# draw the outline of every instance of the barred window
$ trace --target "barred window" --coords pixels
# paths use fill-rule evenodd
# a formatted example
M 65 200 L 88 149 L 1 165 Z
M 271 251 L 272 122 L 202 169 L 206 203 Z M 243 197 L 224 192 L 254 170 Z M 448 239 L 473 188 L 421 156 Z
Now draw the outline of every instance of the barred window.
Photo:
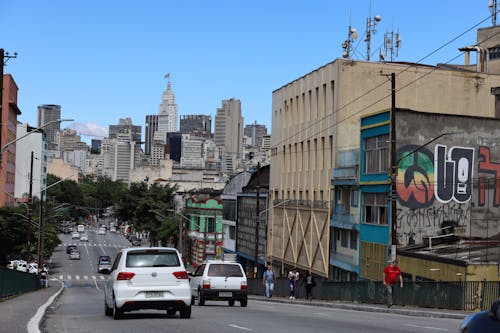
M 389 153 L 388 146 L 389 134 L 374 137 L 366 138 L 364 141 L 364 145 L 365 163 L 364 170 L 366 174 L 372 173 L 376 173 L 387 172 L 389 168 L 388 153 Z
M 355 230 L 351 230 L 350 233 L 350 248 L 356 250 L 357 248 L 358 236 L 358 232 Z
M 348 247 L 349 235 L 349 230 L 343 229 L 341 231 L 341 246 L 345 248 Z
M 363 193 L 363 219 L 364 223 L 375 224 L 387 224 L 388 201 L 388 197 L 387 193 Z

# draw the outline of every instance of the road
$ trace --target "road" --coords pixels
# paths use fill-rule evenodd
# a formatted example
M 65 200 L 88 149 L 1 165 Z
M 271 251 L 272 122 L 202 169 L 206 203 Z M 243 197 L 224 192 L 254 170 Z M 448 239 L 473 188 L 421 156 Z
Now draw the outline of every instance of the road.
M 226 303 L 208 301 L 206 306 L 193 306 L 191 319 L 180 319 L 178 312 L 175 317 L 167 317 L 164 312 L 152 310 L 127 313 L 125 319 L 119 320 L 104 316 L 103 286 L 107 275 L 97 273 L 96 263 L 99 255 L 107 254 L 114 257 L 119 248 L 129 246 L 129 242 L 122 236 L 118 234 L 97 235 L 97 231 L 88 231 L 89 242 L 81 244 L 70 239 L 71 235 L 61 235 L 63 245 L 58 248 L 53 257 L 54 267 L 51 272 L 52 277 L 63 279 L 65 286 L 64 291 L 48 312 L 42 325 L 42 331 L 54 333 L 65 332 L 213 332 L 221 333 L 256 332 L 290 333 L 319 332 L 365 333 L 370 332 L 413 332 L 417 333 L 430 332 L 457 332 L 461 320 L 413 317 L 387 313 L 364 312 L 303 305 L 250 300 L 246 309 L 238 306 L 230 307 Z M 67 243 L 76 243 L 82 252 L 81 260 L 69 260 L 65 251 Z

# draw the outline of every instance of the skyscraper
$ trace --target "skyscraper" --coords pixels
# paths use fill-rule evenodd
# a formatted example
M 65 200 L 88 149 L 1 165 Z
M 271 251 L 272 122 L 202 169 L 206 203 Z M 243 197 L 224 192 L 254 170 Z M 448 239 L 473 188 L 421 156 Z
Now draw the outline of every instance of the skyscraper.
M 253 123 L 255 124 L 248 125 L 244 127 L 244 135 L 250 138 L 251 138 L 251 145 L 254 147 L 261 147 L 263 138 L 267 133 L 267 129 L 265 125 L 261 125 L 256 122 Z
M 158 131 L 158 115 L 146 115 L 145 132 L 145 145 L 144 149 L 145 155 L 151 155 L 151 151 L 153 143 L 154 135 L 155 132 Z
M 135 125 L 132 124 L 132 119 L 130 118 L 121 118 L 118 125 L 109 125 L 109 136 L 107 136 L 111 139 L 116 139 L 118 135 L 122 130 L 127 129 L 128 131 L 132 136 L 132 140 L 140 144 L 141 140 L 142 130 L 141 126 Z
M 205 137 L 211 137 L 211 116 L 207 115 L 181 115 L 180 118 L 180 132 L 187 134 L 194 134 L 198 136 Z
M 48 104 L 38 106 L 38 112 L 37 127 L 41 127 L 50 122 L 61 118 L 61 105 L 54 105 Z M 46 134 L 48 149 L 51 150 L 57 150 L 56 134 L 60 129 L 60 122 L 54 122 L 44 127 L 44 131 Z
M 215 143 L 221 153 L 222 159 L 222 171 L 232 172 L 236 171 L 241 160 L 243 151 L 243 121 L 241 105 L 241 101 L 237 99 L 231 98 L 231 99 L 222 101 L 222 108 L 217 108 L 215 118 L 215 128 L 214 135 Z
M 171 74 L 167 74 L 166 77 L 168 80 L 167 88 L 164 92 L 162 96 L 162 102 L 159 107 L 158 124 L 158 131 L 164 133 L 173 132 L 177 132 L 177 122 L 178 112 L 177 105 L 175 101 L 175 95 L 171 88 L 170 75 Z

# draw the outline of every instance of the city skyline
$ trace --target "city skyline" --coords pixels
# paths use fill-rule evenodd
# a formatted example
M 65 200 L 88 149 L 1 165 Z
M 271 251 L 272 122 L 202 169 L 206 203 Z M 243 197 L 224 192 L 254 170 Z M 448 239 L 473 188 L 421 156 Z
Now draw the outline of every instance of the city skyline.
M 129 1 L 120 2 L 120 8 L 107 3 L 87 2 L 83 4 L 28 1 L 30 5 L 3 3 L 0 18 L 11 29 L 4 35 L 2 48 L 11 53 L 18 52 L 18 57 L 8 61 L 5 71 L 13 76 L 19 88 L 20 121 L 35 125 L 37 106 L 45 104 L 61 105 L 63 116 L 75 119 L 75 123 L 63 125 L 77 130 L 85 137 L 84 132 L 101 134 L 121 118 L 130 117 L 135 125 L 145 126 L 145 115 L 156 114 L 167 82 L 165 75 L 169 74 L 178 107 L 178 115 L 203 114 L 213 117 L 222 100 L 233 98 L 241 100 L 243 117 L 247 124 L 257 123 L 265 125 L 271 133 L 271 97 L 274 90 L 342 56 L 342 44 L 346 39 L 349 26 L 356 28 L 359 36 L 353 43 L 351 58 L 364 61 L 366 57 L 365 30 L 368 20 L 379 14 L 382 18 L 372 29 L 371 61 L 377 61 L 383 45 L 384 34 L 388 32 L 400 33 L 403 41 L 395 61 L 416 62 L 434 65 L 438 63 L 463 63 L 463 56 L 457 48 L 475 44 L 476 29 L 492 25 L 487 1 L 456 1 L 453 6 L 442 2 L 421 1 L 418 6 L 394 1 L 342 1 L 338 3 L 317 0 L 303 4 L 299 1 L 275 2 L 221 2 L 216 4 L 193 1 L 178 3 L 155 2 L 138 7 Z M 99 11 L 94 10 L 99 3 Z

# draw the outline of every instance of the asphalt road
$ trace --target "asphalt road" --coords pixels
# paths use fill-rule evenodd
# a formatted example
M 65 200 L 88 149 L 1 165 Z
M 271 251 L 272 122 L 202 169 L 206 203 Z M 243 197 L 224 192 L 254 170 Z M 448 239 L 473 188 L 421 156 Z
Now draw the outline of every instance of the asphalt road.
M 76 243 L 81 251 L 81 260 L 69 260 L 65 251 L 66 245 L 59 247 L 53 257 L 54 267 L 51 272 L 52 277 L 62 277 L 65 284 L 65 289 L 59 298 L 48 310 L 44 321 L 40 327 L 43 332 L 59 333 L 66 332 L 191 332 L 215 332 L 219 333 L 250 332 L 276 333 L 331 332 L 353 333 L 382 332 L 386 333 L 395 332 L 457 332 L 461 320 L 404 316 L 396 314 L 354 311 L 305 305 L 249 300 L 248 307 L 244 308 L 237 305 L 231 308 L 224 302 L 208 301 L 206 306 L 193 306 L 191 319 L 180 319 L 178 312 L 175 317 L 167 317 L 165 312 L 152 310 L 126 313 L 126 318 L 119 320 L 104 316 L 104 305 L 103 288 L 106 275 L 97 273 L 97 257 L 106 254 L 114 257 L 119 248 L 131 246 L 122 235 L 116 234 L 97 235 L 97 231 L 88 231 L 89 243 L 82 243 L 70 239 L 71 235 L 61 235 L 62 243 Z

